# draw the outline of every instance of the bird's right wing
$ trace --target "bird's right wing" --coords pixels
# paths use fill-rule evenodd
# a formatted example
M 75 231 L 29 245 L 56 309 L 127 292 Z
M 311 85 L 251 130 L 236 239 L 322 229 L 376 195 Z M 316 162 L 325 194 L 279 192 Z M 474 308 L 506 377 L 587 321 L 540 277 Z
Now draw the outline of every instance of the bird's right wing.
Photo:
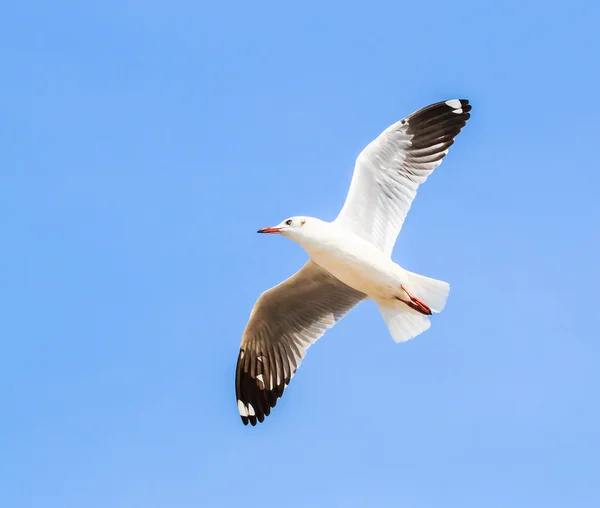
M 308 261 L 304 267 L 290 278 L 261 295 L 253 308 L 241 342 L 236 371 L 236 394 L 239 412 L 244 424 L 262 422 L 289 383 L 310 345 L 315 342 L 331 327 L 366 296 L 341 282 L 329 274 L 312 261 Z
M 336 221 L 377 246 L 385 253 L 390 255 L 418 188 L 441 162 L 455 138 L 470 117 L 471 106 L 467 100 L 454 99 L 430 105 L 412 114 L 389 127 L 365 148 L 357 158 L 349 192 L 344 205 Z

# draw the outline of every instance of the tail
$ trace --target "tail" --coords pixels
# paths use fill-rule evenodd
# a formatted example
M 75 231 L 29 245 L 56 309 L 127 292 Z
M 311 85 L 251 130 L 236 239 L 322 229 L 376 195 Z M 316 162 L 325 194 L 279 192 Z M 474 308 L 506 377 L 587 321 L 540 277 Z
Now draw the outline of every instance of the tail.
M 446 303 L 450 288 L 449 284 L 443 281 L 438 280 L 426 277 L 412 272 L 406 271 L 408 278 L 405 287 L 406 291 L 410 294 L 416 297 L 427 305 L 433 313 L 438 313 L 442 311 Z
M 402 303 L 395 301 L 391 305 L 387 302 L 376 302 L 384 320 L 395 342 L 405 342 L 427 330 L 431 324 L 429 318 L 425 315 L 409 307 Z
M 397 342 L 404 342 L 419 335 L 428 329 L 431 324 L 427 316 L 433 312 L 438 313 L 443 310 L 449 293 L 449 285 L 445 282 L 407 271 L 407 280 L 403 290 L 403 298 L 398 298 L 394 301 L 376 301 L 379 309 L 393 338 Z

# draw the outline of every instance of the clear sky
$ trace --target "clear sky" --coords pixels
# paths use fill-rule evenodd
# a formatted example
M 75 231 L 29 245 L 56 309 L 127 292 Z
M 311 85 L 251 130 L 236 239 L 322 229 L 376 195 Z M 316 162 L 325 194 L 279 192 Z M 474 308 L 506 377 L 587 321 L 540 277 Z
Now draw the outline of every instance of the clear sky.
M 12 3 L 4 6 L 0 26 L 0 214 L 2 218 L 0 354 L 0 506 L 8 508 L 260 507 L 571 508 L 600 506 L 600 324 L 599 89 L 597 7 L 590 2 L 342 2 L 228 2 L 105 0 Z M 394 259 L 410 270 L 448 281 L 452 288 L 447 307 L 425 334 L 405 344 L 394 344 L 373 302 L 363 303 L 313 347 L 284 396 L 264 424 L 244 428 L 235 404 L 234 372 L 242 330 L 258 294 L 295 272 L 307 259 L 300 247 L 284 238 L 255 235 L 256 229 L 300 213 L 333 220 L 344 200 L 357 154 L 388 125 L 427 104 L 453 98 L 469 98 L 473 116 L 443 163 L 420 190 L 394 251 Z

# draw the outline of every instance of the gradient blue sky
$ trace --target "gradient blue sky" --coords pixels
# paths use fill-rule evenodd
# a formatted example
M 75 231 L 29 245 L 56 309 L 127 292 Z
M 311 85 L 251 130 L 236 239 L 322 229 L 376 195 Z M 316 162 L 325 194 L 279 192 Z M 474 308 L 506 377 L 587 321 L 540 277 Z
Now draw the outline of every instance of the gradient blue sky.
M 600 369 L 598 149 L 599 133 L 598 7 L 582 2 L 381 2 L 219 3 L 104 0 L 100 2 L 22 2 L 4 6 L 0 23 L 1 91 L 0 112 L 0 207 L 4 239 L 0 255 L 2 353 L 0 357 L 0 506 L 8 508 L 318 507 L 507 508 L 599 507 L 600 503 Z M 389 124 L 428 103 L 458 97 L 472 100 L 473 116 L 443 164 L 420 190 L 393 256 L 408 269 L 451 282 L 449 304 L 427 333 L 407 344 L 394 344 L 374 304 L 365 302 L 314 346 L 273 415 L 257 428 L 244 427 L 236 413 L 234 371 L 241 334 L 256 296 L 300 268 L 306 256 L 292 241 L 255 235 L 256 229 L 300 213 L 333 219 L 344 200 L 357 153 Z

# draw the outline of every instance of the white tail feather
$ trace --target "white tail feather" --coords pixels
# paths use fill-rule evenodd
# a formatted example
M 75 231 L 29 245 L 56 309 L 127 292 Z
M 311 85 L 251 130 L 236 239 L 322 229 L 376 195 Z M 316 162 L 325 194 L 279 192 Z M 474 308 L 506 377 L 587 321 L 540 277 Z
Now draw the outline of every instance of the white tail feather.
M 380 302 L 376 302 L 384 320 L 395 342 L 404 342 L 415 337 L 428 329 L 431 323 L 427 316 L 416 311 L 399 302 L 394 303 L 392 307 Z
M 450 288 L 449 284 L 443 281 L 430 278 L 411 272 L 405 271 L 408 278 L 405 286 L 408 291 L 426 304 L 433 312 L 438 313 L 442 311 L 446 303 Z

